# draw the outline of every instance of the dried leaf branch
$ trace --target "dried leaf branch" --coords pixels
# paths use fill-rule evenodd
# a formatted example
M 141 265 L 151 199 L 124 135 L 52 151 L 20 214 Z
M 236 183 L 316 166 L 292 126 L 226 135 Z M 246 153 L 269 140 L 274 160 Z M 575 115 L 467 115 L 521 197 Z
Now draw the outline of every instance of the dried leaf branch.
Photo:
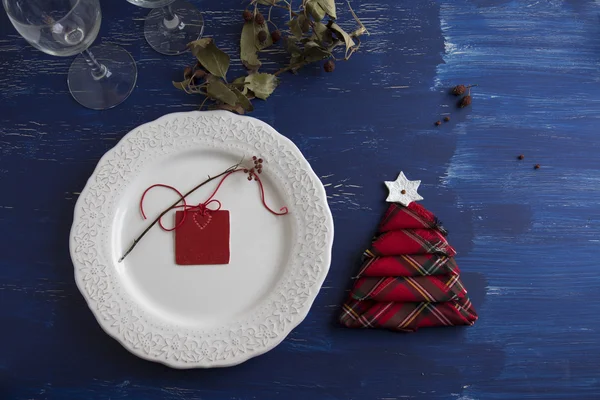
M 202 103 L 201 108 L 209 100 L 213 102 L 213 108 L 230 110 L 242 114 L 254 110 L 251 101 L 255 98 L 266 100 L 273 92 L 279 84 L 278 76 L 285 72 L 297 73 L 299 69 L 310 64 L 323 62 L 323 67 L 326 72 L 333 72 L 335 68 L 335 61 L 347 61 L 360 47 L 361 42 L 359 37 L 369 33 L 348 2 L 349 9 L 358 26 L 356 30 L 348 33 L 337 24 L 337 12 L 334 0 L 302 0 L 298 10 L 293 9 L 291 0 L 250 0 L 248 5 L 254 8 L 251 12 L 247 7 L 243 14 L 244 21 L 240 38 L 240 58 L 248 73 L 228 83 L 226 76 L 230 62 L 229 56 L 217 47 L 212 38 L 204 38 L 190 43 L 189 48 L 198 61 L 195 66 L 186 68 L 183 82 L 172 82 L 175 87 L 189 94 L 199 94 L 206 97 Z M 273 73 L 258 72 L 262 65 L 259 57 L 260 52 L 272 46 L 280 41 L 290 58 L 287 64 Z M 286 37 L 282 40 L 282 32 L 272 19 L 275 9 L 282 9 L 286 11 L 284 17 L 287 21 Z M 342 53 L 337 59 L 335 53 Z M 267 19 L 261 12 L 266 11 Z M 270 32 L 269 25 L 275 30 Z M 338 51 L 341 46 L 345 51 Z

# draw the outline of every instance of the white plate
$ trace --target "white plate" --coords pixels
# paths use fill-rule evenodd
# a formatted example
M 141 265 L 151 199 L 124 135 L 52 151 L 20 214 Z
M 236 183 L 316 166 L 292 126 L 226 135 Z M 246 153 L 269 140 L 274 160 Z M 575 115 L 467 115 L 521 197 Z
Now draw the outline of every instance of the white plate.
M 133 130 L 102 158 L 81 194 L 75 208 L 70 244 L 77 285 L 103 329 L 137 356 L 178 368 L 231 366 L 272 349 L 296 326 L 304 319 L 322 284 L 329 268 L 333 233 L 333 223 L 323 186 L 295 145 L 262 121 L 222 111 L 170 114 Z M 243 173 L 234 174 L 226 180 L 216 197 L 230 213 L 230 264 L 224 265 L 178 266 L 174 260 L 174 232 L 166 232 L 155 226 L 122 263 L 117 262 L 131 243 L 157 214 L 176 200 L 177 196 L 165 189 L 156 189 L 149 194 L 144 206 L 150 220 L 142 220 L 138 207 L 141 194 L 149 186 L 156 183 L 169 184 L 185 192 L 211 175 L 218 174 L 244 157 L 251 162 L 253 154 L 264 158 L 263 181 L 268 204 L 275 210 L 287 205 L 290 214 L 276 217 L 263 209 L 256 181 L 249 182 Z M 189 196 L 189 203 L 197 203 L 206 199 L 218 182 L 214 181 Z M 164 224 L 169 225 L 174 218 L 168 214 Z

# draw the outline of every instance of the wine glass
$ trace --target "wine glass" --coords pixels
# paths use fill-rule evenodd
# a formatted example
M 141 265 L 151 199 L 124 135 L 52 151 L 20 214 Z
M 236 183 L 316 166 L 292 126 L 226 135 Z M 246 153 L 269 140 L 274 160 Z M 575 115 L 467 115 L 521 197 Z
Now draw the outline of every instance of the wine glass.
M 137 69 L 134 61 L 129 53 L 120 47 L 112 45 L 102 45 L 94 47 L 92 53 L 88 48 L 97 37 L 101 22 L 101 13 L 99 0 L 2 0 L 3 5 L 14 27 L 32 46 L 48 54 L 56 56 L 70 56 L 79 54 L 70 67 L 67 81 L 70 92 L 77 102 L 88 108 L 99 110 L 111 108 L 119 104 L 127 98 L 135 85 L 137 74 Z
M 185 1 L 179 0 L 126 0 L 137 6 L 154 9 L 148 15 L 145 20 L 144 29 L 144 34 L 147 41 L 153 49 L 160 53 L 167 55 L 175 55 L 180 54 L 186 51 L 189 42 L 199 39 L 203 33 L 204 25 L 202 14 L 191 4 Z

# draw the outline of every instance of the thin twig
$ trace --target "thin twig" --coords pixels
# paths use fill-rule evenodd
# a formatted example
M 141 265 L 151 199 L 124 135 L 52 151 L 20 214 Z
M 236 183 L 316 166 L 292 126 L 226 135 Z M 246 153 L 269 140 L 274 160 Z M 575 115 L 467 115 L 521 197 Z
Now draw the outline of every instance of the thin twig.
M 204 105 L 207 101 L 209 98 L 207 95 L 201 104 L 199 108 L 199 110 L 203 110 L 202 109 Z
M 360 20 L 352 8 L 349 0 L 347 0 L 348 5 L 349 9 L 355 20 L 364 31 L 367 35 L 371 35 L 370 34 L 364 25 Z
M 180 201 L 188 196 L 198 189 L 211 181 L 231 172 L 235 171 L 240 165 L 243 159 L 239 163 L 228 168 L 223 172 L 215 176 L 210 177 L 190 190 L 186 193 L 179 199 L 169 207 L 159 214 L 159 215 L 133 242 L 131 246 L 127 249 L 123 255 L 118 261 L 120 263 L 125 259 L 128 254 L 132 251 L 151 228 L 168 212 L 176 206 Z

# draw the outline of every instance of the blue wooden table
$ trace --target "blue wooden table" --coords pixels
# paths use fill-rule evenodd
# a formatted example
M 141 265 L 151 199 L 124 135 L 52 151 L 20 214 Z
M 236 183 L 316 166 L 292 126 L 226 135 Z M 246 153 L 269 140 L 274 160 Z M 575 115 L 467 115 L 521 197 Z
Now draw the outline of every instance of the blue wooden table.
M 100 157 L 131 129 L 166 113 L 196 109 L 201 100 L 173 89 L 170 83 L 191 60 L 190 54 L 168 58 L 152 51 L 142 37 L 142 19 L 147 11 L 120 0 L 104 0 L 102 29 L 98 41 L 120 44 L 133 54 L 139 69 L 138 85 L 129 100 L 112 110 L 100 112 L 83 109 L 69 95 L 65 81 L 70 59 L 52 57 L 34 49 L 19 37 L 4 14 L 0 15 L 0 354 L 0 399 L 459 399 L 600 399 L 600 281 L 596 253 L 600 236 L 600 166 L 598 129 L 600 120 L 600 5 L 595 1 L 421 0 L 354 0 L 353 7 L 371 31 L 359 53 L 328 75 L 316 66 L 283 77 L 282 84 L 268 101 L 257 103 L 254 115 L 296 142 L 326 186 L 337 230 L 330 273 L 307 319 L 277 349 L 234 368 L 180 371 L 136 358 L 101 330 L 75 286 L 67 242 L 75 200 Z M 343 329 L 336 321 L 352 275 L 386 205 L 383 180 L 393 180 L 401 169 L 412 179 L 422 179 L 423 205 L 437 213 L 450 231 L 449 239 L 459 252 L 457 260 L 481 319 L 473 327 L 423 330 L 413 334 Z M 242 7 L 239 0 L 195 2 L 204 12 L 208 32 L 229 54 L 236 54 Z M 446 89 L 458 83 L 476 84 L 472 107 L 457 111 Z M 432 123 L 450 112 L 452 120 L 437 128 Z M 349 12 L 340 10 L 340 18 L 350 22 Z M 236 58 L 234 69 L 243 70 Z

